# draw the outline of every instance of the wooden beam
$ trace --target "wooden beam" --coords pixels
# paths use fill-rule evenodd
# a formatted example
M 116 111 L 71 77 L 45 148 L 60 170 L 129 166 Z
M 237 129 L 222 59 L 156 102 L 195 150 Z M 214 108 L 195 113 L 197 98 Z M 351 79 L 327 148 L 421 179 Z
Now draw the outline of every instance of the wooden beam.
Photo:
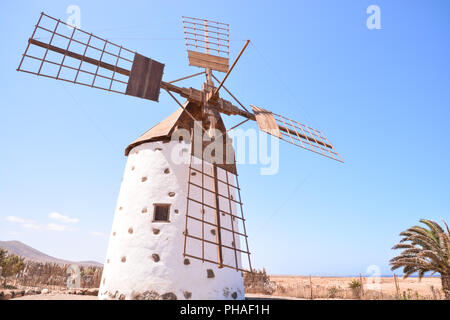
M 231 72 L 239 59 L 243 53 L 250 42 L 250 40 L 247 40 L 244 46 L 241 50 L 237 57 L 228 71 L 225 76 L 221 83 L 219 85 L 214 92 L 213 96 L 216 96 Z
M 82 55 L 77 53 L 60 48 L 46 43 L 41 42 L 35 39 L 30 38 L 29 43 L 67 56 L 89 63 L 96 66 L 99 66 L 106 69 L 126 76 L 130 76 L 131 72 L 128 70 L 115 66 L 111 64 L 88 57 Z
M 222 249 L 221 226 L 220 214 L 219 201 L 219 193 L 218 184 L 217 171 L 217 167 L 215 163 L 213 163 L 212 174 L 214 178 L 213 193 L 214 191 L 215 199 L 214 198 L 215 206 L 215 213 L 216 235 L 216 241 L 218 244 L 217 248 L 218 264 L 218 268 L 223 268 L 223 254 Z
M 194 66 L 205 68 L 208 68 L 222 72 L 227 72 L 229 65 L 229 59 L 222 57 L 204 53 L 188 50 L 189 65 Z

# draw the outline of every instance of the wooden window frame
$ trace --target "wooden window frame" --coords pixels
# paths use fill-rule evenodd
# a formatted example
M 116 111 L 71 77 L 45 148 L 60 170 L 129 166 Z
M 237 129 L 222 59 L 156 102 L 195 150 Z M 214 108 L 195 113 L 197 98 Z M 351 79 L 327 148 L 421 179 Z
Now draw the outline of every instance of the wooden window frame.
M 152 218 L 152 222 L 165 223 L 170 223 L 170 210 L 171 204 L 165 203 L 154 203 L 153 206 L 154 208 Z M 167 220 L 156 220 L 156 209 L 158 206 L 163 207 L 167 207 L 168 209 L 167 216 Z

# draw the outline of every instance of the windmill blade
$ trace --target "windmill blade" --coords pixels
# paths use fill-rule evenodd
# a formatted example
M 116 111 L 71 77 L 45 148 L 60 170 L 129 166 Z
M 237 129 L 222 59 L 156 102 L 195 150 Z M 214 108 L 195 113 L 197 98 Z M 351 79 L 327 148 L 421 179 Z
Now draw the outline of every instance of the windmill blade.
M 182 19 L 185 38 L 185 42 L 188 54 L 189 61 L 189 65 L 203 68 L 207 68 L 221 72 L 227 72 L 229 68 L 229 25 L 225 23 L 192 17 L 183 16 Z
M 95 35 L 69 25 L 42 12 L 33 32 L 21 61 L 17 70 L 37 75 L 82 85 L 109 91 L 138 97 L 154 101 L 158 101 L 164 65 L 160 63 Z
M 328 141 L 321 131 L 312 128 L 296 121 L 261 108 L 251 105 L 260 130 L 270 134 L 294 145 L 340 162 L 344 162 L 333 146 Z

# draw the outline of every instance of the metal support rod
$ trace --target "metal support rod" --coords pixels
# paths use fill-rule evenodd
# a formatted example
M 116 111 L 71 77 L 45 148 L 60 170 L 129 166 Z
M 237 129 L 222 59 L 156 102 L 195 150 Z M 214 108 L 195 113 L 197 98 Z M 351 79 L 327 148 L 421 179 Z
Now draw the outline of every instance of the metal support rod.
M 205 73 L 205 71 L 204 71 L 188 76 L 184 77 L 168 82 L 170 84 L 180 81 L 184 80 L 200 75 Z
M 239 54 L 226 74 L 224 78 L 214 92 L 213 96 L 216 96 L 218 92 L 223 85 L 226 80 L 236 64 L 239 59 L 243 53 L 250 42 L 250 40 L 247 40 L 244 46 L 241 50 Z

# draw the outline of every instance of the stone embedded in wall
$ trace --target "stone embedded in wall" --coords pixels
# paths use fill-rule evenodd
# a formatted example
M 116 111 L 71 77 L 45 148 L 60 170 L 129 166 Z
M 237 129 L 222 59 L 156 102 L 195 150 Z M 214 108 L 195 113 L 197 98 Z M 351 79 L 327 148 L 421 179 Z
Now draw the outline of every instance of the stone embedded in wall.
M 141 182 L 143 182 L 147 181 L 147 177 L 142 177 L 141 180 Z
M 177 296 L 172 292 L 167 292 L 169 293 L 162 294 L 161 297 L 162 300 L 177 300 Z
M 237 299 L 237 295 L 238 297 L 237 292 L 233 292 L 231 296 L 233 299 Z
M 159 147 L 157 147 L 153 150 L 157 151 L 161 151 L 163 149 Z
M 157 254 L 152 254 L 152 258 L 154 261 L 155 262 L 159 262 L 160 260 L 160 256 Z
M 124 294 L 120 294 L 119 299 L 120 300 L 125 300 L 126 296 Z
M 196 172 L 192 172 L 191 174 L 192 176 L 196 176 Z
M 178 211 L 180 210 L 176 209 L 173 211 L 177 214 L 180 212 Z
M 148 212 L 147 208 L 143 208 L 141 211 L 141 213 L 147 213 Z
M 125 263 L 126 261 L 126 257 L 122 257 L 121 260 L 121 262 Z
M 119 207 L 119 211 L 121 211 L 123 208 L 124 207 Z
M 184 258 L 184 265 L 189 265 L 190 264 L 190 260 L 186 258 L 185 260 Z
M 116 232 L 113 232 L 113 236 L 116 236 Z
M 186 300 L 187 299 L 191 299 L 192 295 L 192 293 L 188 291 L 184 291 L 183 294 Z
M 212 269 L 208 269 L 206 270 L 207 272 L 207 278 L 214 278 L 215 276 L 214 271 Z
M 164 171 L 165 174 L 169 174 L 170 173 L 170 169 L 168 168 L 167 167 Z
M 160 230 L 156 228 L 153 228 L 152 230 L 153 234 L 157 235 L 158 233 L 159 235 Z
M 133 172 L 135 170 L 135 166 L 132 166 L 131 169 Z
M 128 230 L 128 233 L 132 234 L 133 233 L 133 229 L 131 226 Z
M 175 196 L 175 192 L 169 192 L 168 195 L 170 197 L 174 197 Z
M 136 300 L 160 300 L 160 295 L 155 291 L 145 291 L 142 293 L 135 292 L 133 291 L 131 295 L 131 299 Z
M 210 230 L 211 234 L 215 236 L 216 234 L 216 230 L 214 229 L 212 229 Z

